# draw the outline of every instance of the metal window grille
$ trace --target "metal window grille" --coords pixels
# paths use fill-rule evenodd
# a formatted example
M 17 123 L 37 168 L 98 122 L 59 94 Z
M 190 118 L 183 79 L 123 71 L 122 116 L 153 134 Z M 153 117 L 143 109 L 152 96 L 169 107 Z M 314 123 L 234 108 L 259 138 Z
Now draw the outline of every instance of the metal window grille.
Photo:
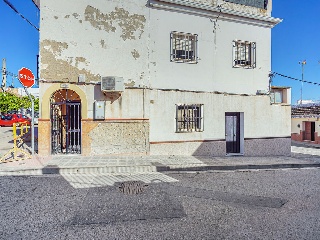
M 190 132 L 195 131 L 199 132 L 203 131 L 203 106 L 202 104 L 184 105 L 176 105 L 176 132 Z
M 251 1 L 247 0 L 225 0 L 226 2 L 237 3 L 235 4 L 240 4 L 244 5 L 258 8 L 263 9 L 265 9 L 266 10 L 268 6 L 268 0 L 249 0 Z
M 198 59 L 197 48 L 198 35 L 196 34 L 177 32 L 171 32 L 170 36 L 171 40 L 171 61 L 174 62 L 180 62 L 197 63 Z
M 233 62 L 233 67 L 256 68 L 256 44 L 255 42 L 241 41 L 234 41 L 233 48 L 233 55 L 234 53 Z

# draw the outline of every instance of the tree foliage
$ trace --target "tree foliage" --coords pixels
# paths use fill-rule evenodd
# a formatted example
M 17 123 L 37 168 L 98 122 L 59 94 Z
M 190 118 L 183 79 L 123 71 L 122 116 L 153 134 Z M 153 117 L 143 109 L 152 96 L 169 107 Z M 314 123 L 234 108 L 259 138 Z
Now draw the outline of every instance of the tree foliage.
M 6 113 L 10 111 L 17 110 L 24 108 L 26 109 L 31 108 L 32 104 L 28 96 L 19 97 L 12 93 L 6 92 L 1 92 L 0 95 L 0 112 L 2 113 Z M 33 98 L 34 102 L 34 110 L 37 111 L 39 110 L 39 99 L 34 97 L 35 96 L 30 96 Z

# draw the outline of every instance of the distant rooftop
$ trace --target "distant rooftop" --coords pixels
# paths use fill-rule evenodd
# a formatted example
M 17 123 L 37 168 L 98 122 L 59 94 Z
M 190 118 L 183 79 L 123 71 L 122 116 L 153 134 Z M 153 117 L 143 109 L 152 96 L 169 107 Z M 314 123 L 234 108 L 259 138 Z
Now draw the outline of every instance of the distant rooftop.
M 291 112 L 291 117 L 294 118 L 307 118 L 316 117 L 316 118 L 320 117 L 320 102 L 311 102 L 313 103 L 309 103 L 294 105 L 292 105 Z

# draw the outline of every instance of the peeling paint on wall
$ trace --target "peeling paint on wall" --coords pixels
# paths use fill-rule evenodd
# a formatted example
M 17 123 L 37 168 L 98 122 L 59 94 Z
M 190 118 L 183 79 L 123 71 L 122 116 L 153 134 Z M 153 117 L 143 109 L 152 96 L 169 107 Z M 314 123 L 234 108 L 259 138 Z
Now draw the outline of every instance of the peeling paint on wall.
M 100 41 L 102 48 L 106 49 L 107 47 L 104 40 L 102 40 Z
M 59 42 L 51 40 L 45 40 L 40 43 L 41 66 L 40 70 L 41 78 L 50 81 L 75 82 L 77 82 L 79 74 L 86 74 L 86 82 L 93 81 L 99 81 L 101 76 L 92 74 L 91 72 L 83 68 L 79 69 L 78 67 L 80 63 L 89 64 L 84 57 L 74 57 L 76 58 L 71 57 L 66 59 L 60 59 L 62 51 L 68 49 L 68 44 L 63 42 Z
M 73 13 L 72 16 L 77 19 L 81 16 L 80 15 L 76 13 Z
M 47 40 L 45 40 L 41 43 L 43 48 L 49 51 L 53 54 L 57 56 L 61 56 L 61 52 L 66 49 L 68 48 L 68 44 L 64 42 L 60 42 Z
M 134 59 L 138 59 L 140 56 L 139 52 L 135 49 L 131 52 Z
M 135 81 L 131 80 L 131 82 L 124 83 L 125 86 L 128 87 L 134 87 L 135 85 Z
M 103 30 L 107 32 L 115 32 L 117 28 L 115 24 L 116 24 L 121 28 L 122 32 L 121 37 L 124 41 L 129 40 L 136 39 L 136 37 L 140 38 L 143 33 L 146 20 L 145 16 L 136 14 L 131 14 L 126 10 L 122 8 L 115 8 L 115 10 L 107 14 L 102 13 L 99 9 L 93 7 L 88 5 L 85 10 L 85 21 L 88 21 L 95 28 L 99 30 Z

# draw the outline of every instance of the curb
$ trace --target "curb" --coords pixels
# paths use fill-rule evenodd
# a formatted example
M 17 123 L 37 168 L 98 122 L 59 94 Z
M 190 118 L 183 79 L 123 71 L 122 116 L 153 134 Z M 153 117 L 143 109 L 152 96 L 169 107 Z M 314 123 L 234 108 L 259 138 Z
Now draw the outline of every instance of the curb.
M 143 173 L 160 172 L 164 173 L 181 172 L 220 171 L 226 171 L 249 170 L 264 170 L 287 169 L 292 169 L 315 168 L 320 168 L 320 163 L 314 163 L 312 164 L 281 164 L 259 165 L 247 165 L 219 166 L 215 165 L 201 166 L 197 166 L 181 167 L 180 165 L 170 166 L 153 166 L 149 165 L 135 166 L 124 166 L 102 167 L 87 167 L 65 168 L 60 168 L 56 166 L 52 166 L 48 165 L 43 168 L 29 169 L 10 170 L 4 171 L 0 171 L 0 176 L 4 176 L 15 175 L 19 176 L 24 175 L 39 175 L 62 174 L 118 174 L 139 173 Z
M 158 166 L 157 167 L 157 171 L 160 172 L 173 172 L 194 171 L 225 171 L 246 170 L 251 170 L 282 169 L 292 169 L 313 168 L 320 168 L 320 163 L 316 163 L 312 164 L 282 164 L 260 165 L 244 165 L 222 166 L 215 166 L 211 165 L 207 166 L 183 167 Z

